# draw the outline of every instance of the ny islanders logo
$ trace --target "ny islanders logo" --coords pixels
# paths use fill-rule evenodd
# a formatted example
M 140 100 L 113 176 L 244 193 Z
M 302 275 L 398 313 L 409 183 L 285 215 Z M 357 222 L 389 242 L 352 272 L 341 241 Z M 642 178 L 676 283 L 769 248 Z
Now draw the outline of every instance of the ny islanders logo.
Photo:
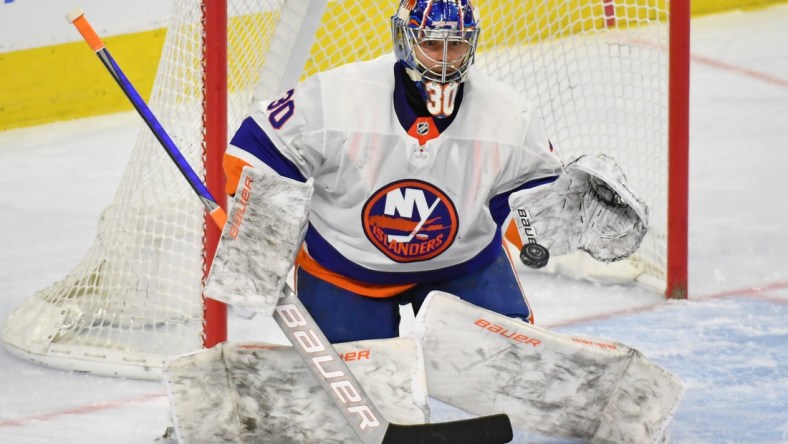
M 402 180 L 385 186 L 374 193 L 364 205 L 362 216 L 362 223 L 367 237 L 381 252 L 398 263 L 424 261 L 439 255 L 447 249 L 454 241 L 458 230 L 458 218 L 456 209 L 452 201 L 439 189 L 428 183 L 416 180 Z

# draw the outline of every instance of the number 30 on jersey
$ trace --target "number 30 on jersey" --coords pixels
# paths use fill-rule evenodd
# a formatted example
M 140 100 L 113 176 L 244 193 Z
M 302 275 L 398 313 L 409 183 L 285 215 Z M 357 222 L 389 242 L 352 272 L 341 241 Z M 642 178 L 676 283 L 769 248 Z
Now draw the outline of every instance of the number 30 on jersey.
M 454 82 L 443 84 L 435 82 L 423 82 L 427 96 L 426 106 L 428 110 L 433 116 L 442 117 L 450 116 L 454 112 L 456 94 L 460 83 Z
M 294 102 L 292 98 L 294 91 L 292 88 L 291 90 L 287 91 L 283 97 L 270 103 L 266 109 L 271 112 L 268 116 L 268 120 L 275 129 L 280 129 L 293 115 L 295 108 Z

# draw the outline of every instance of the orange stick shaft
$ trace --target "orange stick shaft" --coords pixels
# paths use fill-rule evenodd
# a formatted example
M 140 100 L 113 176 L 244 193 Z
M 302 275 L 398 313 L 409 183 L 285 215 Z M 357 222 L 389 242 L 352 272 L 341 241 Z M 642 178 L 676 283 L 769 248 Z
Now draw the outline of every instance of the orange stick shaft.
M 104 43 L 95 31 L 82 12 L 76 18 L 72 19 L 69 16 L 69 20 L 73 24 L 94 52 L 98 52 L 105 47 Z

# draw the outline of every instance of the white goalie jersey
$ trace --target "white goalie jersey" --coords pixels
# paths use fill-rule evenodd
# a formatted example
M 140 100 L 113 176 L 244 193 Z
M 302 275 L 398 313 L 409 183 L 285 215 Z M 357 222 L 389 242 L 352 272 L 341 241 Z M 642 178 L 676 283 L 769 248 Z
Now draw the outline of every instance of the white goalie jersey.
M 531 105 L 511 89 L 475 70 L 459 90 L 446 94 L 443 105 L 453 112 L 446 120 L 417 116 L 408 103 L 403 84 L 408 81 L 393 57 L 386 56 L 372 61 L 357 63 L 315 75 L 276 100 L 261 103 L 233 137 L 225 157 L 229 193 L 233 194 L 243 165 L 269 169 L 295 180 L 315 179 L 303 257 L 345 278 L 375 285 L 400 285 L 451 278 L 490 262 L 502 249 L 501 226 L 509 214 L 508 196 L 515 191 L 552 182 L 562 167 Z

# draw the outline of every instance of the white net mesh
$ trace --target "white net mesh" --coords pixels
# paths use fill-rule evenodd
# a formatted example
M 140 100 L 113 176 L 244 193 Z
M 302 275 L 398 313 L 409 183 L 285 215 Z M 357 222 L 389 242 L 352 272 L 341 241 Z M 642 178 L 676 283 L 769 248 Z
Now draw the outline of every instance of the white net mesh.
M 668 152 L 667 122 L 668 102 L 668 31 L 665 1 L 616 1 L 615 27 L 604 26 L 612 17 L 605 17 L 602 1 L 580 6 L 575 2 L 562 2 L 578 6 L 568 15 L 549 2 L 532 2 L 533 9 L 525 7 L 523 21 L 541 24 L 525 35 L 505 36 L 511 49 L 486 51 L 478 60 L 485 70 L 506 79 L 536 102 L 541 109 L 549 137 L 565 161 L 580 154 L 609 154 L 621 165 L 634 189 L 641 193 L 649 206 L 651 228 L 639 251 L 625 262 L 629 268 L 621 279 L 636 279 L 660 292 L 665 291 L 666 255 Z M 622 273 L 622 264 L 613 264 L 610 273 Z M 550 21 L 539 21 L 536 17 L 546 17 Z
M 38 292 L 26 303 L 16 309 L 4 323 L 3 338 L 10 349 L 32 360 L 55 366 L 99 373 L 155 377 L 165 358 L 201 348 L 203 332 L 203 305 L 202 296 L 204 215 L 201 203 L 153 135 L 146 128 L 139 135 L 126 170 L 111 205 L 103 211 L 94 243 L 78 266 L 62 280 Z M 191 166 L 203 178 L 202 13 L 200 0 L 176 0 L 149 105 Z M 231 2 L 233 8 L 228 17 L 229 98 L 228 103 L 229 127 L 234 128 L 248 111 L 255 85 L 278 18 L 282 1 L 251 1 Z
M 634 187 L 644 196 L 651 210 L 651 231 L 631 263 L 637 274 L 664 287 L 666 260 L 668 0 L 590 0 L 477 0 L 474 4 L 480 11 L 482 32 L 476 65 L 534 100 L 540 107 L 551 141 L 566 160 L 580 153 L 605 153 L 617 159 Z M 1 334 L 9 349 L 27 358 L 50 365 L 107 374 L 153 377 L 165 358 L 202 347 L 203 207 L 153 136 L 146 130 L 141 133 L 113 203 L 102 213 L 96 240 L 81 263 L 62 280 L 38 292 L 7 319 Z M 283 8 L 300 8 L 305 2 L 278 0 L 228 0 L 228 127 L 231 133 L 248 112 L 261 71 L 266 93 L 278 92 L 281 79 L 271 73 L 286 63 L 301 22 L 283 14 Z M 201 4 L 199 0 L 175 0 L 172 18 L 150 102 L 152 109 L 198 175 L 203 175 Z M 391 51 L 388 11 L 380 12 L 380 3 L 373 0 L 328 2 L 302 77 L 356 60 L 369 59 Z M 393 13 L 396 1 L 384 4 Z

